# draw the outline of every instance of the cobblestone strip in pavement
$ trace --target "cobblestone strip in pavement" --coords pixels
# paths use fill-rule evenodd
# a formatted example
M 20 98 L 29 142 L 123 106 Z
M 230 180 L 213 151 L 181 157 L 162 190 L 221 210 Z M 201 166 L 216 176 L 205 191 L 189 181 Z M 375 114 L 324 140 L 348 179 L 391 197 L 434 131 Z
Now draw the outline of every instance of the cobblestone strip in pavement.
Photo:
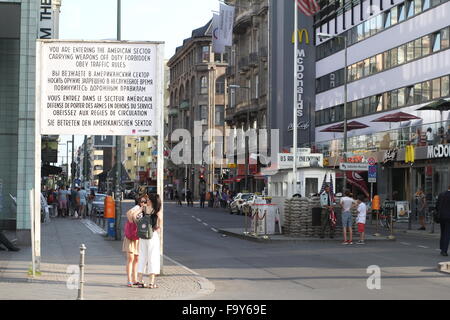
M 77 299 L 78 290 L 75 285 L 77 281 L 77 274 L 68 273 L 70 266 L 76 270 L 79 263 L 79 247 L 82 242 L 87 246 L 86 257 L 84 296 L 85 300 L 125 300 L 191 299 L 202 298 L 214 291 L 214 285 L 206 279 L 168 257 L 164 257 L 164 274 L 156 278 L 159 288 L 155 289 L 126 288 L 125 259 L 121 249 L 121 242 L 105 240 L 102 236 L 95 234 L 82 223 L 78 221 L 66 219 L 54 219 L 49 223 L 42 226 L 42 253 L 41 274 L 33 278 L 27 274 L 31 265 L 31 248 L 24 248 L 19 252 L 2 252 L 0 256 L 0 299 Z

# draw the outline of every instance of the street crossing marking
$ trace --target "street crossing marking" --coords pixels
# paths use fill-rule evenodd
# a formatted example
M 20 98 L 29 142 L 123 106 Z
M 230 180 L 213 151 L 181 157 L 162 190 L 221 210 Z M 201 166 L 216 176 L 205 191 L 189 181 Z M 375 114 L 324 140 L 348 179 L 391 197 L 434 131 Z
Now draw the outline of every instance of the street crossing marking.
M 204 226 L 208 226 L 208 224 L 207 223 L 203 223 Z
M 412 245 L 410 243 L 402 242 L 400 243 L 403 245 L 408 245 L 406 246 Z
M 91 221 L 90 220 L 86 220 L 82 219 L 84 220 L 79 221 L 83 224 L 91 231 L 95 234 L 105 235 L 106 233 L 103 229 Z
M 420 248 L 429 249 L 429 247 L 425 246 L 423 246 L 419 245 L 418 247 Z
M 211 230 L 217 233 L 219 232 L 217 229 L 213 228 L 211 228 Z
M 196 220 L 199 222 L 202 222 L 202 220 L 197 218 Z

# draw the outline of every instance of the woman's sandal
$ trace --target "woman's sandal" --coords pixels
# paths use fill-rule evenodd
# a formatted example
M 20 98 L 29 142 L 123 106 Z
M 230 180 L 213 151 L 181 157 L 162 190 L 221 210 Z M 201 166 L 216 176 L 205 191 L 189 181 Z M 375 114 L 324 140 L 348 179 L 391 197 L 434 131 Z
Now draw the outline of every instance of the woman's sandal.
M 127 287 L 132 288 L 133 287 L 133 283 L 132 282 L 128 282 Z

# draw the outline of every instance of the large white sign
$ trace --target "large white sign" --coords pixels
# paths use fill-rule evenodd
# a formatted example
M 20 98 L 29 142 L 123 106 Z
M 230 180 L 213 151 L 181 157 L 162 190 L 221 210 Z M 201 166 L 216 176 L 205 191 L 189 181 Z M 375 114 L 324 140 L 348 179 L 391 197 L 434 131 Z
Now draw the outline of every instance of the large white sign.
M 158 82 L 162 79 L 158 72 L 160 60 L 157 43 L 142 42 L 138 43 L 105 41 L 101 42 L 67 41 L 39 41 L 37 52 L 38 66 L 37 70 L 38 90 L 41 114 L 41 134 L 117 135 L 156 135 L 158 127 L 156 108 L 159 102 L 157 96 L 160 86 Z
M 52 0 L 40 0 L 38 26 L 39 24 L 39 38 L 42 39 L 52 39 L 53 37 L 53 19 Z
M 297 167 L 307 168 L 308 167 L 323 167 L 323 154 L 301 153 L 303 154 L 297 155 Z M 279 153 L 278 156 L 278 169 L 291 169 L 293 166 L 293 162 L 294 158 L 293 154 L 287 153 Z

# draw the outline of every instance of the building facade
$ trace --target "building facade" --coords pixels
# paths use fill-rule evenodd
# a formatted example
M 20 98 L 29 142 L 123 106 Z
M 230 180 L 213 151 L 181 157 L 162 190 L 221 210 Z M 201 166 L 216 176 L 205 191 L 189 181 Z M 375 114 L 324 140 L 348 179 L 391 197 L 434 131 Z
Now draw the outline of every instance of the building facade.
M 170 70 L 170 105 L 168 109 L 168 132 L 170 138 L 176 129 L 185 129 L 193 136 L 196 121 L 201 128 L 202 135 L 208 130 L 217 129 L 224 133 L 225 126 L 224 117 L 226 101 L 226 79 L 225 74 L 228 63 L 228 54 L 214 54 L 211 50 L 211 21 L 202 27 L 193 31 L 191 38 L 186 39 L 182 46 L 178 47 L 168 63 Z M 194 196 L 198 196 L 200 180 L 204 180 L 208 184 L 208 189 L 212 191 L 217 184 L 221 184 L 223 177 L 223 167 L 218 164 L 207 164 L 210 159 L 208 155 L 200 161 L 193 162 L 195 157 L 192 153 L 192 159 L 185 164 L 176 164 L 170 161 L 167 174 L 170 180 L 166 181 L 180 191 L 187 187 L 193 192 Z M 177 145 L 178 141 L 170 141 L 170 151 Z M 202 144 L 202 152 L 208 144 L 205 140 Z M 190 144 L 194 146 L 194 139 Z
M 252 129 L 268 129 L 269 89 L 269 6 L 267 0 L 255 1 L 235 0 L 226 3 L 235 7 L 235 19 L 233 31 L 233 46 L 227 49 L 231 58 L 226 74 L 228 85 L 228 104 L 226 105 L 225 118 L 230 129 L 241 129 L 245 131 Z M 258 153 L 257 149 L 249 147 L 245 155 L 246 163 L 232 166 L 228 181 L 234 191 L 242 191 L 261 192 L 265 186 L 264 180 L 254 179 L 261 168 L 258 160 L 251 163 L 250 155 Z
M 155 137 L 141 137 L 127 136 L 125 139 L 125 153 L 124 166 L 130 179 L 137 183 L 144 184 L 151 180 L 156 180 L 156 161 L 157 145 Z
M 345 91 L 344 86 L 346 69 L 348 87 L 346 104 L 347 120 L 356 120 L 368 127 L 348 133 L 348 150 L 356 161 L 365 161 L 372 156 L 378 163 L 378 180 L 374 191 L 385 199 L 395 197 L 399 200 L 411 201 L 415 192 L 421 188 L 425 191 L 430 202 L 439 193 L 446 190 L 450 181 L 449 162 L 445 152 L 440 153 L 450 141 L 448 112 L 422 111 L 418 109 L 440 99 L 449 99 L 450 51 L 449 28 L 450 2 L 446 0 L 366 0 L 362 1 L 338 1 L 328 5 L 322 1 L 322 11 L 315 16 L 315 31 L 332 35 L 333 39 L 325 40 L 316 37 L 316 131 L 317 148 L 329 156 L 330 166 L 338 163 L 343 149 L 342 134 L 323 132 L 329 127 L 344 120 Z M 408 121 L 388 122 L 378 122 L 380 117 L 392 114 L 402 112 L 417 117 Z M 406 148 L 409 144 L 414 148 L 415 163 L 405 163 Z M 335 36 L 345 37 L 348 45 L 347 55 L 348 61 L 345 66 L 344 39 Z M 361 172 L 361 177 L 367 181 L 367 172 Z M 433 147 L 438 151 L 436 157 Z

